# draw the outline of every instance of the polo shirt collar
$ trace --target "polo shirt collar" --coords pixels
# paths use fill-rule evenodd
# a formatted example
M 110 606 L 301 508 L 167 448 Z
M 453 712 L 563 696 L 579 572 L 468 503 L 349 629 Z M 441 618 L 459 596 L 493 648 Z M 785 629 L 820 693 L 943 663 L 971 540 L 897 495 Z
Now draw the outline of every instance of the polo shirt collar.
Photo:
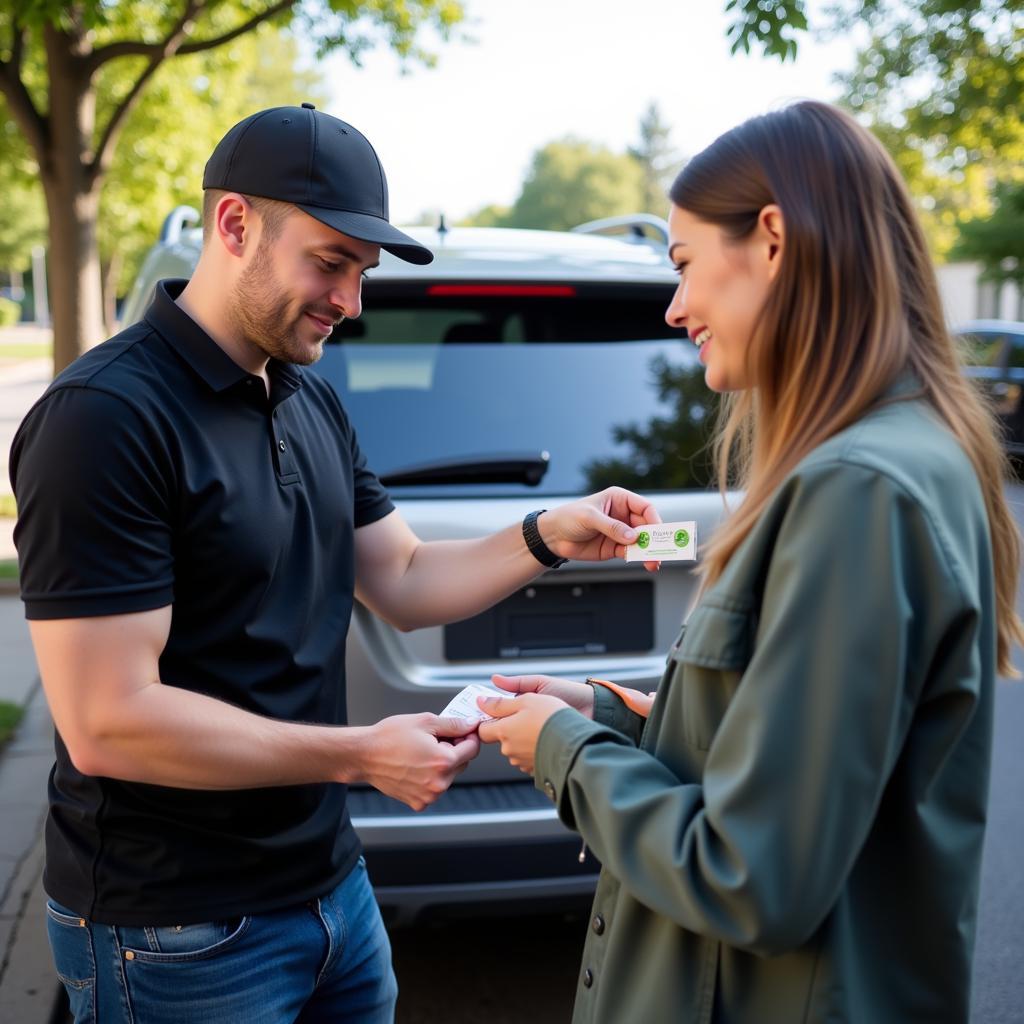
M 188 283 L 182 279 L 158 281 L 153 300 L 145 315 L 145 319 L 214 391 L 221 392 L 250 377 L 249 373 L 235 362 L 175 301 Z M 292 393 L 302 386 L 302 372 L 298 366 L 281 362 L 272 358 L 268 364 L 268 373 L 273 381 L 279 383 L 285 393 Z

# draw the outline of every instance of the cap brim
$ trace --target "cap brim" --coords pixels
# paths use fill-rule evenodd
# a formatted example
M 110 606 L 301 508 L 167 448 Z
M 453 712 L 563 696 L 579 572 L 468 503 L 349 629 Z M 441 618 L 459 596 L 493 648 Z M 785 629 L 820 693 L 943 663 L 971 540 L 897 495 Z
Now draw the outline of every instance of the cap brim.
M 298 208 L 328 226 L 355 239 L 381 245 L 383 249 L 404 261 L 419 265 L 430 264 L 434 257 L 430 250 L 393 226 L 382 218 L 360 213 L 301 204 L 296 204 Z

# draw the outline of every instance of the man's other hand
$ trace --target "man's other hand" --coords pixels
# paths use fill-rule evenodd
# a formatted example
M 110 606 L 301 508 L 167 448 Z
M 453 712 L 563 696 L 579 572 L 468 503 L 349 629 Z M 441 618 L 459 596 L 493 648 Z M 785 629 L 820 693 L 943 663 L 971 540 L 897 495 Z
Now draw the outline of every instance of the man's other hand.
M 368 729 L 361 773 L 366 782 L 383 793 L 401 801 L 416 811 L 423 810 L 448 789 L 454 779 L 479 752 L 480 742 L 476 734 L 476 723 L 444 718 L 428 713 L 394 716 L 384 719 Z

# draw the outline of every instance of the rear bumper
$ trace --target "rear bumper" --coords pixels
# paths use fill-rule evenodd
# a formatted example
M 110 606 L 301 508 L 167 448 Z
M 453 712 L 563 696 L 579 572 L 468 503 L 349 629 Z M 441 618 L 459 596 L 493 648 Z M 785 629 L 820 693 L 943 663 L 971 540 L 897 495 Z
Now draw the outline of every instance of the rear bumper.
M 430 920 L 492 915 L 501 917 L 523 914 L 586 911 L 591 904 L 598 876 L 593 874 L 584 876 L 484 883 L 453 883 L 429 886 L 374 886 L 383 919 L 388 927 L 404 927 Z M 367 858 L 372 881 L 373 867 L 368 854 Z
M 350 792 L 351 819 L 363 845 L 369 874 L 386 921 L 392 925 L 410 924 L 425 917 L 586 909 L 593 894 L 600 865 L 589 855 L 580 863 L 581 839 L 561 824 L 548 800 L 527 782 L 495 785 L 456 786 L 427 811 L 417 814 L 373 791 Z

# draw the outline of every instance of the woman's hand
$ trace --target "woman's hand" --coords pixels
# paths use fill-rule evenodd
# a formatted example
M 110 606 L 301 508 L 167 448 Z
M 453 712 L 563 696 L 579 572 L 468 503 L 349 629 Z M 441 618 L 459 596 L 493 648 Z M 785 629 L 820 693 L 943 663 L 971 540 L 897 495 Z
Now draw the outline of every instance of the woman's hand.
M 569 705 L 558 697 L 537 692 L 523 692 L 518 697 L 500 698 L 478 698 L 478 707 L 496 720 L 481 723 L 478 730 L 480 740 L 487 743 L 499 742 L 501 751 L 511 764 L 526 773 L 533 774 L 537 740 L 545 723 L 553 714 Z
M 514 694 L 519 694 L 531 692 L 556 697 L 588 718 L 593 718 L 594 694 L 593 688 L 589 684 L 543 675 L 507 676 L 496 674 L 491 677 L 495 685 Z

